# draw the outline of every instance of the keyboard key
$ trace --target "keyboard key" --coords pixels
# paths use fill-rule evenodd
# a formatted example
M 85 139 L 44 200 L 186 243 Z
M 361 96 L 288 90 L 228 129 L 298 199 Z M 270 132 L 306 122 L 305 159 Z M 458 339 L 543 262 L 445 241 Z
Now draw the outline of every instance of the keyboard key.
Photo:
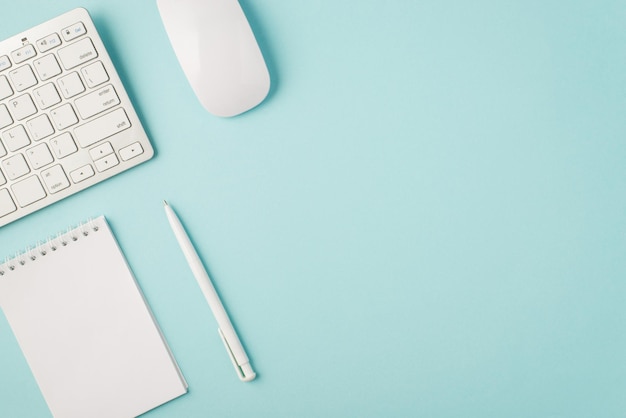
M 46 52 L 60 45 L 61 41 L 59 36 L 57 33 L 53 33 L 41 39 L 36 42 L 38 48 L 41 53 Z
M 44 198 L 47 195 L 40 181 L 36 175 L 34 175 L 16 183 L 11 187 L 18 203 L 22 208 Z
M 47 80 L 61 73 L 61 69 L 54 55 L 53 54 L 49 54 L 41 58 L 34 60 L 33 64 L 37 73 L 42 81 Z
M 111 108 L 119 104 L 120 101 L 112 85 L 108 85 L 104 87 L 83 96 L 75 101 L 76 108 L 82 118 L 86 119 Z
M 94 162 L 94 163 L 98 171 L 101 172 L 105 171 L 119 164 L 119 160 L 115 154 L 111 154 L 109 155 Z
M 78 123 L 78 119 L 70 103 L 67 103 L 53 110 L 52 110 L 50 114 L 53 120 L 53 122 L 57 130 L 62 130 L 77 123 Z
M 84 166 L 71 172 L 70 175 L 71 178 L 74 183 L 78 183 L 87 179 L 93 176 L 94 176 L 95 173 L 91 165 L 88 164 Z
M 1 170 L 0 172 L 0 186 L 5 185 L 7 181 L 2 172 Z
M 14 152 L 30 144 L 31 142 L 22 124 L 14 127 L 2 133 L 2 137 L 9 151 Z
M 36 52 L 32 44 L 27 44 L 11 53 L 11 57 L 16 64 L 23 62 L 35 56 Z
M 65 98 L 67 99 L 79 94 L 85 91 L 85 88 L 77 72 L 72 72 L 66 76 L 59 78 L 58 83 L 62 93 Z
M 9 191 L 6 189 L 0 189 L 0 217 L 5 216 L 17 210 L 17 208 L 10 195 Z
M 143 148 L 139 142 L 136 142 L 119 150 L 119 152 L 120 156 L 123 161 L 126 161 L 135 157 L 142 154 L 144 152 Z
M 9 72 L 12 81 L 15 88 L 18 92 L 22 91 L 37 84 L 37 80 L 29 64 L 19 67 Z
M 6 77 L 4 76 L 0 76 L 0 100 L 2 100 L 6 98 L 11 96 L 13 93 L 13 91 Z
M 106 142 L 102 144 L 95 147 L 90 150 L 89 151 L 91 157 L 94 161 L 113 153 L 114 151 L 112 146 L 110 142 Z
M 14 180 L 30 172 L 30 169 L 23 155 L 19 153 L 2 161 L 1 166 L 2 164 L 3 171 L 6 175 L 9 180 Z
M 12 124 L 14 122 L 13 121 L 7 108 L 4 104 L 0 104 L 0 129 L 1 129 Z
M 28 94 L 23 94 L 23 95 L 16 97 L 12 99 L 8 102 L 9 108 L 13 115 L 16 120 L 22 120 L 36 113 L 37 109 L 30 95 Z
M 0 56 L 0 71 L 2 71 L 7 69 L 11 67 L 11 63 L 8 57 L 9 56 L 4 55 L 2 56 Z
M 3 156 L 7 155 L 7 152 L 3 144 L 2 145 L 2 141 L 0 141 L 0 157 L 5 157 Z M 1 185 L 4 183 L 0 182 L 0 186 Z M 1 175 L 1 171 L 0 173 Z
M 88 87 L 92 88 L 101 84 L 109 80 L 109 77 L 104 66 L 101 61 L 98 61 L 83 68 L 82 68 L 81 72 L 88 86 Z
M 33 119 L 29 120 L 26 125 L 31 135 L 30 135 L 33 140 L 37 141 L 46 137 L 54 133 L 54 129 L 47 115 L 46 114 L 42 114 Z
M 54 154 L 56 158 L 61 159 L 79 150 L 78 149 L 70 133 L 66 132 L 50 140 L 50 145 Z
M 48 169 L 42 171 L 41 174 L 43 180 L 49 192 L 49 193 L 53 194 L 70 186 L 70 184 L 61 165 L 56 165 Z
M 74 130 L 74 135 L 79 145 L 84 148 L 88 147 L 93 144 L 129 128 L 132 126 L 124 110 L 120 108 L 111 112 L 92 121 L 77 127 Z
M 43 167 L 53 162 L 54 159 L 46 143 L 42 143 L 31 148 L 26 151 L 26 155 L 30 163 L 30 166 L 34 169 L 38 169 Z
M 65 41 L 69 41 L 81 36 L 86 33 L 86 28 L 82 22 L 78 22 L 62 30 L 62 34 Z
M 91 60 L 96 58 L 98 54 L 94 47 L 90 38 L 84 38 L 84 39 L 58 50 L 58 55 L 65 69 L 67 70 L 71 69 Z
M 61 102 L 61 98 L 58 93 L 53 83 L 48 83 L 34 90 L 33 91 L 33 96 L 38 105 L 40 109 L 44 110 L 52 106 Z

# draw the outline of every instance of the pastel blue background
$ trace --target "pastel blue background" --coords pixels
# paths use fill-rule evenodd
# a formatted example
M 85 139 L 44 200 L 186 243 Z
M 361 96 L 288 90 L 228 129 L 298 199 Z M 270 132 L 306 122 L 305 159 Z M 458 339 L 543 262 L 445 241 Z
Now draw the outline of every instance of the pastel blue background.
M 234 119 L 220 119 L 205 112 L 194 96 L 172 52 L 154 1 L 22 1 L 4 7 L 0 38 L 6 38 L 77 6 L 89 9 L 157 151 L 154 160 L 1 229 L 0 254 L 4 256 L 89 217 L 106 214 L 190 386 L 190 393 L 146 415 L 150 417 L 626 417 L 626 2 L 614 0 L 340 1 L 241 0 L 267 59 L 274 86 L 268 100 L 255 110 Z M 188 227 L 260 375 L 252 384 L 239 383 L 216 331 L 215 323 L 173 237 L 162 209 L 162 198 L 170 201 Z M 49 413 L 5 320 L 0 320 L 0 416 L 41 417 Z

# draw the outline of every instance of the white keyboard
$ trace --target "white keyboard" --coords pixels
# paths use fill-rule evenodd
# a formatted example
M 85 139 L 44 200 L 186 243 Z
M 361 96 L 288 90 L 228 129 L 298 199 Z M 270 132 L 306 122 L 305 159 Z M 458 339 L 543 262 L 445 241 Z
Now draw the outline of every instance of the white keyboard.
M 86 9 L 76 9 L 24 32 L 0 42 L 0 227 L 150 159 L 154 152 L 92 21 Z

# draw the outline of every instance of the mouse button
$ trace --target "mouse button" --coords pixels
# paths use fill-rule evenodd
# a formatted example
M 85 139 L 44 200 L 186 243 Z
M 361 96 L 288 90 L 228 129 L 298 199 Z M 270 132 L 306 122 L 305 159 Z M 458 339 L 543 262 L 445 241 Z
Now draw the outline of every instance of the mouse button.
M 188 12 L 190 6 L 189 1 L 181 0 L 180 2 L 169 0 L 158 0 L 157 3 L 165 30 L 176 56 L 188 78 L 197 78 L 201 71 L 201 63 L 200 59 L 201 45 L 200 39 L 202 35 L 200 32 L 202 26 L 197 15 Z

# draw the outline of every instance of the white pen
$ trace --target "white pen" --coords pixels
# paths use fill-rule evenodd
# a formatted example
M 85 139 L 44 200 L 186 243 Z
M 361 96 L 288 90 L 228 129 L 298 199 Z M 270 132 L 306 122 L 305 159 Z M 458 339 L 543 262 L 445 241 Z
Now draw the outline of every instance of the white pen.
M 218 324 L 218 332 L 224 344 L 239 377 L 243 381 L 247 382 L 253 380 L 256 376 L 251 366 L 247 355 L 233 327 L 231 322 L 202 262 L 176 214 L 166 201 L 164 201 L 164 206 L 167 217 L 171 227 L 190 267 L 201 289 Z

